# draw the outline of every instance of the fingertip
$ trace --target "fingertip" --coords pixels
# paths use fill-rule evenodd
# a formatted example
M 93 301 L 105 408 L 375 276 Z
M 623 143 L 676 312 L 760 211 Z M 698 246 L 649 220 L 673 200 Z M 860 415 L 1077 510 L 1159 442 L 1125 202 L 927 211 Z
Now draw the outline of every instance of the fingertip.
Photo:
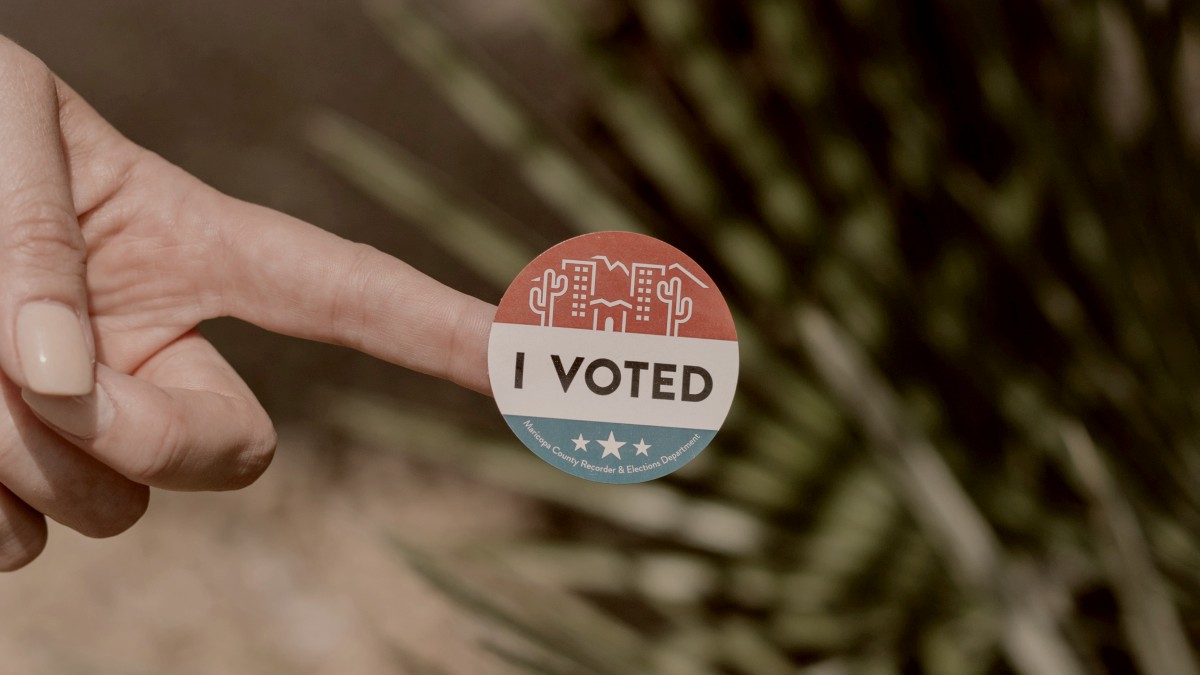
M 203 339 L 197 335 L 185 337 L 168 352 L 159 353 L 146 369 L 151 379 L 122 374 L 100 365 L 96 391 L 105 393 L 107 411 L 89 412 L 86 397 L 74 405 L 62 403 L 61 407 L 85 420 L 100 418 L 96 433 L 88 438 L 75 438 L 76 445 L 133 483 L 170 490 L 230 490 L 245 487 L 257 480 L 271 464 L 277 441 L 276 431 L 266 411 L 231 369 Z M 186 384 L 188 388 L 166 386 L 170 383 Z
M 130 482 L 119 493 L 106 495 L 96 503 L 87 520 L 71 524 L 72 529 L 90 538 L 101 539 L 113 537 L 127 531 L 144 516 L 148 508 L 151 490 L 146 486 Z

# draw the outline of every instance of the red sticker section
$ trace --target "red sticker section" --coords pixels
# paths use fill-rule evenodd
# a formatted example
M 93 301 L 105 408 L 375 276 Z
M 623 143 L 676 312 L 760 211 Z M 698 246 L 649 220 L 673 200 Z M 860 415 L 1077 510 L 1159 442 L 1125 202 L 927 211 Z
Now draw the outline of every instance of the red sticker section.
M 561 243 L 543 254 L 511 284 L 498 310 L 495 322 L 599 331 L 689 337 L 736 341 L 736 332 L 725 300 L 707 274 L 682 252 L 654 238 L 630 233 L 611 232 L 581 236 Z

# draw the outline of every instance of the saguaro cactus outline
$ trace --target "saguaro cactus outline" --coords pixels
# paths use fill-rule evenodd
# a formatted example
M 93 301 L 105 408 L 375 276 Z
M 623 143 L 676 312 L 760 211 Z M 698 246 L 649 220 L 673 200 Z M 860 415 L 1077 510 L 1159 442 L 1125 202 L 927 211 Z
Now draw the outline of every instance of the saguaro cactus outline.
M 554 326 L 554 300 L 567 293 L 569 282 L 567 275 L 557 273 L 552 269 L 546 269 L 539 279 L 539 284 L 531 288 L 529 299 L 529 305 L 531 310 L 540 317 L 540 326 Z
M 658 282 L 656 289 L 658 299 L 667 305 L 667 319 L 666 336 L 678 336 L 679 326 L 689 320 L 692 316 L 693 302 L 691 298 L 683 295 L 682 280 L 678 277 L 674 277 L 669 280 Z

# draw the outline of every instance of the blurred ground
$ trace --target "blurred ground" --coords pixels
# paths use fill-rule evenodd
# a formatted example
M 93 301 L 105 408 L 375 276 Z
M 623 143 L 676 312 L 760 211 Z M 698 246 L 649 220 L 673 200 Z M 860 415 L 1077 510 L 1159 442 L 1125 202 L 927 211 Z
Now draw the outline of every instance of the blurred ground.
M 390 456 L 373 455 L 363 449 L 343 448 L 349 459 L 334 469 L 325 451 L 294 430 L 283 434 L 278 462 L 255 487 L 226 495 L 157 493 L 147 518 L 118 539 L 95 541 L 55 526 L 47 553 L 28 569 L 0 578 L 0 651 L 4 673 L 187 673 L 405 673 L 399 654 L 457 673 L 495 672 L 477 642 L 485 634 L 407 570 L 389 540 L 392 535 L 417 546 L 460 545 L 473 539 L 520 531 L 531 515 L 515 501 L 465 482 L 427 472 Z
M 450 411 L 466 425 L 496 424 L 490 403 L 475 395 L 343 350 L 290 340 L 230 321 L 206 326 L 206 332 L 244 376 L 280 425 L 282 438 L 275 466 L 251 490 L 227 495 L 155 493 L 148 516 L 132 532 L 112 540 L 92 541 L 56 527 L 44 557 L 20 573 L 0 577 L 0 669 L 7 673 L 399 672 L 394 651 L 399 648 L 456 672 L 488 672 L 475 648 L 475 630 L 408 573 L 385 537 L 431 545 L 518 533 L 533 515 L 524 505 L 446 476 L 425 473 L 393 456 L 384 457 L 318 440 L 296 421 L 312 413 L 309 395 L 317 386 L 347 386 L 372 390 Z M 298 129 L 305 111 L 331 107 L 383 131 L 529 225 L 530 240 L 539 241 L 552 225 L 500 159 L 484 150 L 416 76 L 404 69 L 353 2 L 290 0 L 248 3 L 231 0 L 115 0 L 111 2 L 11 0 L 0 5 L 0 31 L 38 55 L 124 133 L 230 194 L 279 209 L 405 259 L 457 288 L 494 300 L 485 286 L 427 241 L 334 177 L 307 149 Z M 554 59 L 543 58 L 514 0 L 459 0 L 440 4 L 455 24 L 494 49 L 548 113 L 562 113 L 572 104 Z

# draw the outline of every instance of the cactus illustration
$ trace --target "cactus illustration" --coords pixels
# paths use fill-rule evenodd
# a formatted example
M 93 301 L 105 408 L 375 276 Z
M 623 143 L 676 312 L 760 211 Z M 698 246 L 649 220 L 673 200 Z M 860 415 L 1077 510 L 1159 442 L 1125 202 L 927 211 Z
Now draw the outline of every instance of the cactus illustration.
M 567 292 L 569 281 L 566 275 L 557 273 L 551 269 L 547 269 L 539 279 L 539 285 L 535 285 L 530 291 L 529 304 L 532 311 L 540 317 L 540 326 L 554 326 L 554 301 Z
M 692 299 L 683 295 L 682 288 L 682 281 L 678 276 L 666 281 L 660 281 L 657 285 L 657 295 L 659 300 L 667 304 L 667 321 L 666 336 L 678 336 L 680 325 L 691 319 L 693 304 Z

